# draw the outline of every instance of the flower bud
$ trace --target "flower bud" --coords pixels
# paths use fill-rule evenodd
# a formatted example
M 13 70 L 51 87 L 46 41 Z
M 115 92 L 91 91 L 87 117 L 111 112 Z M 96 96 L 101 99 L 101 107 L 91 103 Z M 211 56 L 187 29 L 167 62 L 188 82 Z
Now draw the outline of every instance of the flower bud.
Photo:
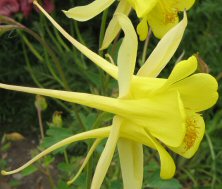
M 55 111 L 52 118 L 52 122 L 55 127 L 62 127 L 63 123 L 62 118 L 62 112 L 60 112 L 56 111 L 56 113 Z
M 45 97 L 38 95 L 36 95 L 35 105 L 37 109 L 42 110 L 40 111 L 45 111 L 43 110 L 47 109 L 47 103 Z

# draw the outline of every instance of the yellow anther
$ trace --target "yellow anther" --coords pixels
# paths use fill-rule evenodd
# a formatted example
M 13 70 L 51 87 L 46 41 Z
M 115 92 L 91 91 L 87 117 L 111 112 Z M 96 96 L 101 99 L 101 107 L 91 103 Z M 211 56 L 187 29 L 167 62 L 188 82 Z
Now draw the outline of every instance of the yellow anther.
M 194 116 L 192 117 L 187 118 L 186 123 L 186 127 L 187 129 L 184 140 L 185 145 L 185 149 L 186 151 L 190 149 L 194 144 L 198 136 L 198 130 L 197 132 L 198 127 L 197 125 L 197 121 Z

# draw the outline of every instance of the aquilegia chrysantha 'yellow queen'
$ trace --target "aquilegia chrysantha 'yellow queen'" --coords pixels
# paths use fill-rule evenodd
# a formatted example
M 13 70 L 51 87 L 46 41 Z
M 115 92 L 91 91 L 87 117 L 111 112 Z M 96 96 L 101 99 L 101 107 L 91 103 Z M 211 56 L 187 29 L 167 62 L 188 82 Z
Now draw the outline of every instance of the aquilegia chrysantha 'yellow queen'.
M 17 169 L 9 172 L 2 171 L 2 174 L 12 174 L 20 171 L 47 154 L 58 148 L 69 144 L 76 141 L 95 138 L 95 141 L 88 153 L 82 166 L 75 177 L 68 182 L 72 183 L 79 175 L 99 143 L 104 139 L 108 138 L 104 149 L 98 161 L 91 185 L 91 189 L 99 189 L 101 186 L 112 159 L 116 147 L 117 145 L 120 161 L 123 181 L 125 189 L 139 189 L 142 187 L 143 173 L 143 145 L 147 146 L 158 151 L 160 157 L 161 167 L 160 176 L 165 179 L 172 178 L 175 172 L 175 165 L 173 160 L 165 148 L 166 147 L 186 158 L 192 157 L 197 150 L 204 134 L 205 126 L 203 118 L 199 112 L 209 108 L 215 104 L 218 98 L 217 88 L 218 88 L 217 82 L 211 75 L 203 73 L 194 73 L 197 67 L 197 60 L 193 55 L 189 59 L 178 62 L 167 79 L 161 78 L 156 78 L 161 71 L 172 57 L 180 42 L 187 24 L 187 19 L 185 13 L 183 20 L 170 30 L 160 41 L 143 66 L 139 70 L 135 76 L 134 71 L 136 60 L 138 42 L 136 33 L 129 19 L 124 15 L 118 12 L 114 17 L 115 21 L 123 30 L 125 35 L 118 53 L 117 66 L 104 59 L 81 44 L 73 38 L 46 12 L 40 6 L 35 0 L 34 2 L 38 7 L 61 33 L 66 38 L 78 49 L 93 62 L 118 81 L 119 89 L 119 97 L 115 98 L 83 93 L 47 89 L 43 89 L 0 84 L 0 88 L 19 91 L 47 96 L 109 112 L 114 114 L 112 125 L 74 135 L 59 142 L 42 152 L 24 165 Z
M 133 7 L 136 12 L 139 19 L 140 17 L 140 22 L 137 27 L 137 32 L 139 35 L 141 40 L 145 40 L 148 34 L 148 24 L 150 25 L 154 34 L 158 38 L 162 38 L 166 32 L 170 30 L 174 26 L 178 23 L 179 19 L 178 16 L 178 12 L 190 9 L 194 5 L 195 0 L 120 0 L 119 4 L 115 12 L 122 13 L 128 15 Z M 95 0 L 89 4 L 84 6 L 80 6 L 72 8 L 67 11 L 64 11 L 67 17 L 80 21 L 86 21 L 92 18 L 97 15 L 103 11 L 116 1 L 114 0 Z M 105 37 L 101 48 L 107 48 L 116 36 L 120 30 L 120 27 L 115 18 L 113 18 L 110 22 L 106 31 Z

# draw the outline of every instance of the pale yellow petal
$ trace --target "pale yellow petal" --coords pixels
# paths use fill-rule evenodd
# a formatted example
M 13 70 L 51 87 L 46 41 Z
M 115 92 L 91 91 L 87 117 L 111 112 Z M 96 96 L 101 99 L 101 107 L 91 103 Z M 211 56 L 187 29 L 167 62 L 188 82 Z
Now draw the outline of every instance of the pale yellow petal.
M 120 32 L 121 28 L 119 24 L 117 19 L 115 18 L 113 18 L 110 22 L 106 30 L 103 42 L 101 48 L 101 50 L 108 48 L 108 47 L 115 38 L 119 32 Z M 114 14 L 115 15 L 117 13 L 121 13 L 127 15 L 130 13 L 131 7 L 127 0 L 121 0 Z
M 122 111 L 126 114 L 119 114 L 123 117 L 128 121 L 140 127 L 147 129 L 153 136 L 157 138 L 162 142 L 168 145 L 173 146 L 178 146 L 182 143 L 185 133 L 185 123 L 184 125 L 185 118 L 185 114 L 184 109 L 179 93 L 174 91 L 170 91 L 165 94 L 154 94 L 148 99 L 139 99 L 134 101 L 122 100 L 120 101 L 125 104 L 121 106 L 123 107 Z M 127 111 L 128 108 L 128 113 Z
M 148 134 L 146 135 L 153 144 L 157 150 L 159 154 L 160 158 L 161 165 L 160 176 L 163 179 L 170 179 L 174 176 L 176 167 L 174 162 L 172 158 L 169 154 L 159 142 Z
M 23 87 L 0 84 L 0 88 L 4 88 L 6 89 L 20 91 L 28 93 L 37 94 L 56 98 L 70 102 L 76 103 L 108 112 L 121 116 L 137 125 L 140 125 L 141 127 L 145 127 L 156 137 L 160 140 L 168 145 L 173 146 L 177 146 L 180 144 L 185 132 L 183 122 L 184 124 L 183 106 L 178 93 L 174 90 L 165 94 L 160 93 L 154 94 L 148 98 L 137 99 L 133 100 L 127 99 L 118 99 L 107 97 L 89 94 L 46 89 Z
M 193 5 L 195 2 L 195 0 L 167 0 L 167 4 L 169 4 L 169 6 L 173 8 L 178 10 L 179 11 L 189 10 Z
M 180 81 L 172 85 L 172 89 L 174 89 L 178 90 L 181 96 L 181 98 L 185 107 L 185 108 L 193 110 L 197 112 L 199 112 L 207 109 L 211 107 L 217 102 L 218 98 L 218 91 L 217 93 L 218 88 L 218 84 L 215 78 L 209 74 L 199 73 L 200 74 L 195 74 Z
M 114 15 L 123 30 L 125 35 L 124 37 L 118 53 L 117 63 L 118 65 L 118 75 L 119 93 L 119 97 L 123 97 L 127 95 L 129 92 L 131 84 L 131 82 L 135 66 L 137 53 L 138 44 L 137 37 L 136 33 L 131 22 L 127 16 L 119 13 L 119 14 Z
M 184 79 L 194 73 L 197 68 L 197 60 L 195 56 L 193 56 L 186 60 L 184 60 L 176 64 L 167 80 L 164 87 L 169 86 L 183 79 Z
M 80 6 L 72 8 L 67 11 L 64 11 L 65 15 L 69 18 L 71 18 L 78 21 L 86 21 L 96 16 L 109 7 L 115 0 L 94 0 L 93 2 L 89 4 L 84 6 Z
M 143 177 L 143 149 L 142 144 L 137 143 L 130 140 L 125 139 L 121 138 L 118 143 L 118 149 L 120 161 L 122 175 L 124 187 L 124 189 L 141 189 L 142 185 Z
M 121 120 L 120 118 L 116 116 L 113 120 L 113 125 L 112 123 L 110 134 L 104 149 L 100 157 L 96 167 L 94 175 L 92 180 L 91 189 L 100 189 L 101 186 L 105 176 L 107 172 L 111 162 L 113 155 L 115 151 L 116 145 L 119 138 L 119 133 L 121 124 Z
M 20 172 L 21 171 L 41 158 L 46 155 L 57 149 L 72 143 L 77 141 L 84 140 L 92 138 L 103 138 L 108 137 L 108 136 L 110 132 L 110 127 L 105 127 L 107 128 L 102 128 L 78 134 L 75 135 L 67 138 L 55 144 L 43 151 L 32 159 L 22 166 L 12 171 L 1 171 L 1 174 L 4 175 L 8 175 Z
M 118 75 L 118 67 L 112 64 L 89 49 L 85 46 L 80 43 L 76 40 L 61 27 L 46 11 L 38 4 L 36 0 L 33 2 L 39 9 L 51 22 L 60 32 L 67 40 L 71 43 L 82 53 L 98 66 L 101 68 L 110 75 L 116 79 L 117 79 Z
M 155 77 L 159 75 L 159 74 L 162 70 L 167 64 L 175 52 L 179 45 L 182 39 L 185 29 L 187 25 L 187 17 L 185 12 L 183 20 L 168 32 L 166 34 L 160 41 L 154 50 L 144 64 L 140 69 L 137 75 L 151 77 Z
M 143 144 L 149 147 L 154 149 L 155 147 L 152 142 L 150 142 L 146 135 L 147 135 L 147 133 L 144 128 L 139 125 L 137 125 L 129 121 L 124 120 L 124 121 L 121 126 L 120 131 L 120 138 L 123 138 L 134 142 L 137 143 Z
M 205 129 L 205 124 L 203 118 L 198 114 L 193 112 L 189 112 L 187 116 L 186 125 L 186 134 L 183 142 L 179 147 L 175 148 L 169 147 L 171 150 L 186 158 L 190 158 L 195 154 L 199 147 L 200 143 L 202 140 L 204 135 Z
M 141 41 L 145 40 L 147 38 L 148 34 L 148 27 L 147 18 L 143 18 L 137 26 L 137 32 Z
M 159 1 L 157 5 L 152 9 L 147 16 L 148 22 L 155 36 L 156 37 L 160 39 L 173 27 L 179 22 L 178 14 L 177 10 L 172 8 L 172 7 L 167 6 L 167 3 L 162 3 L 162 1 Z
M 87 154 L 86 158 L 85 158 L 83 163 L 78 171 L 74 177 L 67 182 L 68 185 L 72 184 L 80 175 L 83 169 L 84 169 L 93 153 L 99 144 L 100 144 L 101 140 L 102 139 L 96 139 L 92 146 Z
M 144 0 L 128 0 L 131 5 L 135 10 L 136 12 L 138 17 L 141 18 L 148 14 L 155 6 L 157 4 L 158 0 L 148 0 L 150 1 Z
M 127 108 L 131 105 L 126 102 L 123 102 L 119 99 L 108 97 L 96 95 L 84 93 L 72 92 L 59 90 L 45 89 L 38 88 L 24 87 L 2 84 L 0 82 L 0 88 L 17 91 L 34 94 L 37 94 L 50 97 L 55 98 L 69 102 L 83 105 L 101 110 L 115 114 L 121 115 L 128 114 L 128 112 L 131 112 L 131 108 L 129 109 Z
M 131 91 L 132 96 L 136 99 L 142 98 L 146 98 L 154 92 L 152 91 L 155 91 L 162 87 L 166 81 L 166 79 L 160 78 L 146 77 L 142 77 L 135 75 L 134 76 L 132 80 L 132 84 Z

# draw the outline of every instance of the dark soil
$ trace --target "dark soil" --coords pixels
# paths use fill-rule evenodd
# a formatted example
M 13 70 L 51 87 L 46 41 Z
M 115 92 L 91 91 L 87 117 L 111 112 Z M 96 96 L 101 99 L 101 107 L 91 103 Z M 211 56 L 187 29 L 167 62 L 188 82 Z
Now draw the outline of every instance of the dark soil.
M 11 176 L 0 176 L 0 189 L 49 189 L 53 188 L 51 187 L 47 176 L 39 171 L 38 171 L 28 176 L 24 177 L 23 177 L 21 173 L 18 173 Z M 0 158 L 7 161 L 7 165 L 6 168 L 7 170 L 11 170 L 16 168 L 22 165 L 26 162 L 31 159 L 31 155 L 30 154 L 31 150 L 36 149 L 37 145 L 36 141 L 32 139 L 26 139 L 22 141 L 11 142 L 11 147 L 5 152 L 1 152 L 1 150 L 0 151 Z M 54 177 L 56 173 L 54 170 L 52 171 L 52 169 L 50 172 L 54 172 Z M 17 183 L 19 184 L 14 184 Z M 12 186 L 15 185 L 17 186 Z M 1 145 L 0 148 L 1 149 Z

